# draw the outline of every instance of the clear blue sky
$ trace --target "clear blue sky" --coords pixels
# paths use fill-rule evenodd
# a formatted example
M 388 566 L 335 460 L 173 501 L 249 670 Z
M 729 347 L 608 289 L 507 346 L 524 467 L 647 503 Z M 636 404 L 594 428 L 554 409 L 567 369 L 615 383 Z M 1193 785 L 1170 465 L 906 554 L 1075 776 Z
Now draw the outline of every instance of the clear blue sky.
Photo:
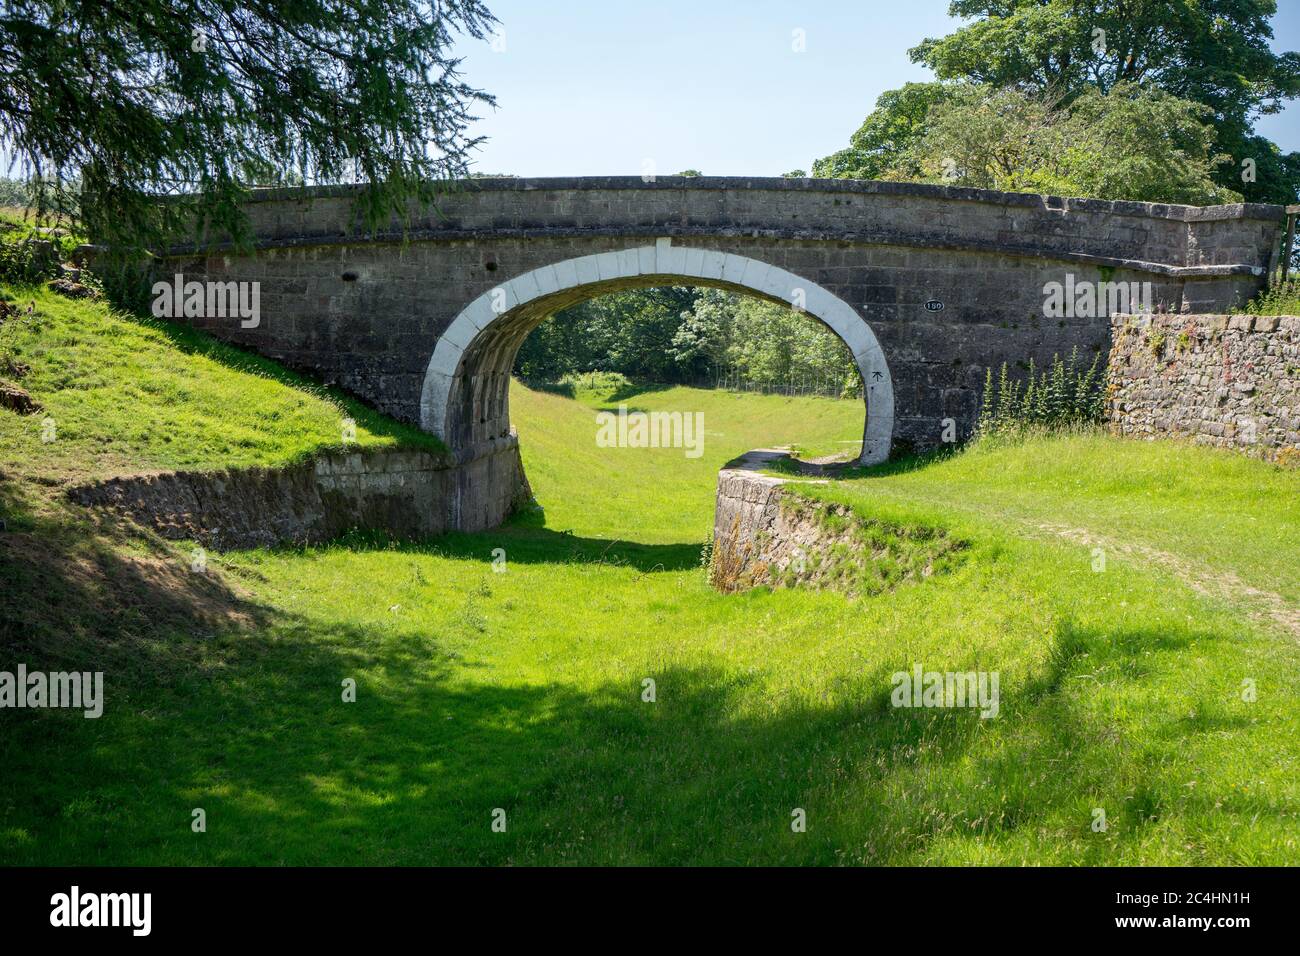
M 933 75 L 908 61 L 907 50 L 926 37 L 948 34 L 961 22 L 947 16 L 948 0 L 661 0 L 649 3 L 608 0 L 486 0 L 503 25 L 504 51 L 494 52 L 487 43 L 461 43 L 466 81 L 497 96 L 498 109 L 485 111 L 473 131 L 490 138 L 478 154 L 478 171 L 533 176 L 610 174 L 639 175 L 647 158 L 661 176 L 692 167 L 712 175 L 777 175 L 796 168 L 809 169 L 813 159 L 843 147 L 882 91 Z M 1285 113 L 1262 118 L 1257 129 L 1287 150 L 1300 150 L 1300 105 L 1293 102 Z M 1274 25 L 1275 49 L 1300 49 L 1300 0 L 1282 0 Z M 805 52 L 793 51 L 794 30 L 804 30 Z

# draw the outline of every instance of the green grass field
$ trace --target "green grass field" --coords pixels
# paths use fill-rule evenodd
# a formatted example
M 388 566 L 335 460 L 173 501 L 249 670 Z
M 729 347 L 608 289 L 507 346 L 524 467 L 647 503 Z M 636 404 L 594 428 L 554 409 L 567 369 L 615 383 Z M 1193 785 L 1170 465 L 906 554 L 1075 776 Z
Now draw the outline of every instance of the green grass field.
M 596 447 L 593 395 L 577 401 L 515 385 L 511 407 L 539 508 L 494 532 L 399 545 L 360 537 L 326 547 L 221 554 L 209 576 L 188 574 L 188 551 L 59 503 L 55 474 L 285 460 L 333 444 L 338 408 L 273 370 L 166 328 L 67 312 L 49 300 L 50 327 L 0 331 L 0 342 L 33 366 L 24 384 L 64 421 L 57 450 L 25 436 L 34 423 L 0 411 L 1 500 L 23 516 L 0 536 L 0 666 L 103 668 L 108 702 L 98 721 L 59 711 L 0 711 L 0 862 L 31 864 L 861 864 L 1293 864 L 1300 849 L 1300 635 L 1291 627 L 1300 597 L 1300 473 L 1214 451 L 1082 434 L 975 448 L 942 460 L 898 464 L 800 492 L 898 523 L 937 524 L 970 543 L 956 569 L 869 598 L 797 589 L 715 593 L 698 562 L 711 525 L 717 467 L 746 449 L 795 442 L 810 456 L 848 449 L 862 427 L 856 403 L 664 389 L 624 398 L 630 407 L 705 412 L 705 453 Z M 928 670 L 998 670 L 1001 713 L 891 708 L 891 674 L 920 663 Z M 261 418 L 263 399 L 236 401 L 254 386 L 317 427 Z M 398 426 L 357 413 L 359 438 L 418 441 Z M 188 394 L 128 384 L 193 376 Z M 193 809 L 205 809 L 207 832 L 191 832 Z M 791 832 L 794 809 L 806 811 L 807 832 Z M 340 700 L 347 678 L 357 681 L 356 703 Z M 494 809 L 506 811 L 506 833 L 492 831 Z M 505 572 L 492 571 L 495 548 L 505 549 Z M 125 421 L 156 423 L 127 434 Z

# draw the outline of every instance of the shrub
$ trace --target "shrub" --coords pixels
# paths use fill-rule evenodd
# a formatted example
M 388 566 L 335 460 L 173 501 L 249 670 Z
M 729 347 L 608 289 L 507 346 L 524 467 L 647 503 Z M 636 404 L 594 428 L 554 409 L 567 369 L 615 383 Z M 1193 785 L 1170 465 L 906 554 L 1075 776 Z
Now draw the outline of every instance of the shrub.
M 562 377 L 559 384 L 570 387 L 574 393 L 586 393 L 592 396 L 608 397 L 622 393 L 631 388 L 631 379 L 619 372 L 591 371 L 583 373 L 569 373 Z
M 35 283 L 58 274 L 60 262 L 55 246 L 49 241 L 25 237 L 14 240 L 0 240 L 0 281 L 22 285 Z
M 82 240 L 64 223 L 54 220 L 44 220 L 51 228 L 44 227 L 43 222 L 6 211 L 0 218 L 0 281 L 15 284 L 31 284 L 60 275 L 60 264 L 70 256 Z

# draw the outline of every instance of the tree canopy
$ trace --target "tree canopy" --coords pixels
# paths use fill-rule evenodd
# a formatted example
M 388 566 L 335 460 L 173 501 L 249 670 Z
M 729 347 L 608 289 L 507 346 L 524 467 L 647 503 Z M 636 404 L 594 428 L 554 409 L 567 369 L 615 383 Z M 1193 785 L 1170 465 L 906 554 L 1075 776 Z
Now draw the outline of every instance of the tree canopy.
M 814 384 L 819 392 L 860 393 L 860 381 L 849 350 L 834 333 L 812 318 L 776 304 L 712 288 L 660 287 L 616 292 L 570 307 L 548 318 L 523 342 L 514 367 L 523 378 L 536 382 L 558 382 L 566 376 L 597 371 L 617 373 L 638 380 L 697 384 L 707 379 L 742 385 L 784 386 L 789 383 Z
M 1213 129 L 1204 121 L 1209 108 L 1131 83 L 1120 84 L 1106 94 L 1089 89 L 1066 108 L 1048 96 L 982 84 L 964 83 L 943 87 L 943 97 L 934 100 L 923 131 L 892 157 L 889 165 L 873 170 L 880 178 L 941 183 L 1000 190 L 1208 205 L 1242 200 L 1240 193 L 1217 184 L 1213 174 L 1230 159 L 1212 153 Z
M 778 304 L 714 288 L 702 288 L 691 309 L 681 315 L 682 322 L 673 339 L 672 355 L 683 368 L 697 365 L 709 372 L 721 372 L 735 381 L 772 384 L 809 380 L 833 385 L 836 392 L 860 394 L 861 383 L 852 357 L 842 340 L 817 320 Z
M 1294 203 L 1300 183 L 1300 153 L 1283 154 L 1276 145 L 1254 132 L 1254 121 L 1300 94 L 1300 53 L 1271 51 L 1273 0 L 953 0 L 950 14 L 972 20 L 944 38 L 928 38 L 909 52 L 913 60 L 933 68 L 939 82 L 912 84 L 884 93 L 846 149 L 816 162 L 815 175 L 861 178 L 926 178 L 914 163 L 934 115 L 951 115 L 934 108 L 979 88 L 986 103 L 996 103 L 1000 91 L 1043 103 L 1054 126 L 1082 133 L 1083 123 L 1061 123 L 1070 116 L 1104 125 L 1108 136 L 1085 138 L 1093 149 L 1090 162 L 1076 149 L 1072 176 L 1058 177 L 1063 187 L 1080 180 L 1103 198 L 1156 198 L 1177 202 L 1198 191 L 1206 202 L 1212 193 L 1201 180 L 1207 175 L 1223 196 L 1238 195 L 1250 201 Z M 1147 141 L 1138 122 L 1156 121 L 1156 135 Z M 1040 168 L 1022 173 L 1028 181 L 1045 177 Z M 1140 186 L 1141 195 L 1118 192 Z M 1107 171 L 1108 162 L 1124 168 Z
M 411 198 L 433 198 L 438 182 L 464 173 L 468 153 L 477 141 L 466 133 L 475 104 L 491 103 L 491 97 L 463 82 L 449 50 L 456 31 L 480 38 L 495 20 L 479 0 L 303 0 L 291 4 L 259 0 L 4 0 L 0 18 L 0 143 L 36 182 L 41 210 L 78 206 L 89 234 L 108 245 L 136 249 L 157 243 L 188 223 L 195 237 L 207 231 L 244 235 L 238 200 L 251 184 L 359 182 L 359 220 L 374 225 L 404 212 Z M 181 197 L 160 204 L 159 194 Z
M 1179 97 L 1210 105 L 1221 124 L 1245 124 L 1251 116 L 1280 109 L 1285 100 L 1300 94 L 1300 53 L 1275 54 L 1268 45 L 1273 36 L 1270 19 L 1277 11 L 1276 0 L 952 0 L 949 14 L 975 20 L 943 38 L 928 38 L 909 52 L 912 60 L 931 67 L 940 79 L 969 79 L 998 86 L 1025 86 L 1070 95 L 1091 87 L 1104 93 L 1120 83 L 1148 83 Z
M 812 175 L 825 178 L 878 179 L 891 178 L 890 173 L 896 172 L 898 160 L 924 133 L 930 108 L 946 95 L 943 84 L 933 83 L 909 83 L 898 89 L 884 92 L 876 101 L 875 108 L 862 125 L 852 136 L 848 148 L 814 162 Z

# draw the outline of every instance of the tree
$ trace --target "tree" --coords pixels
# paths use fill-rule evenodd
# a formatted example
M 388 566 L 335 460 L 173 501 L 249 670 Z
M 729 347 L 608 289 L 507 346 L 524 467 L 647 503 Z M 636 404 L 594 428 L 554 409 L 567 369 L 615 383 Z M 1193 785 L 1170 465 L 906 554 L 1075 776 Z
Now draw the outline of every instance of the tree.
M 853 358 L 841 340 L 818 321 L 778 304 L 709 287 L 700 291 L 692 309 L 682 315 L 682 323 L 673 339 L 673 355 L 680 365 L 703 363 L 702 372 L 727 371 L 746 381 L 771 385 L 800 384 L 809 381 L 833 386 L 837 392 L 855 393 L 861 388 Z
M 585 315 L 571 310 L 550 316 L 526 337 L 515 359 L 514 372 L 526 381 L 542 383 L 559 382 L 566 374 L 610 369 L 605 356 L 589 336 L 584 321 Z
M 475 103 L 492 103 L 491 98 L 463 82 L 449 48 L 456 31 L 480 38 L 495 20 L 480 0 L 302 0 L 291 4 L 262 0 L 4 0 L 0 20 L 0 143 L 36 181 L 38 208 L 66 208 L 78 197 L 86 229 L 96 240 L 130 251 L 161 243 L 185 230 L 192 238 L 223 232 L 242 239 L 246 231 L 238 203 L 249 185 L 290 181 L 363 183 L 357 198 L 359 220 L 374 226 L 405 214 L 411 200 L 431 200 L 440 182 L 465 173 L 467 156 L 478 141 L 466 133 Z M 160 204 L 159 193 L 177 198 Z
M 877 179 L 894 178 L 909 178 L 899 172 L 899 158 L 925 133 L 927 117 L 932 106 L 946 95 L 945 87 L 938 83 L 910 83 L 899 89 L 886 91 L 877 99 L 875 108 L 851 138 L 849 147 L 813 163 L 813 176 L 821 178 Z
M 1214 174 L 1219 185 L 1241 192 L 1251 201 L 1294 202 L 1299 181 L 1295 174 L 1300 158 L 1281 157 L 1272 144 L 1252 132 L 1257 116 L 1280 111 L 1285 101 L 1300 95 L 1300 53 L 1274 53 L 1268 44 L 1273 35 L 1270 20 L 1278 6 L 1270 0 L 952 0 L 950 14 L 975 21 L 942 38 L 929 38 L 909 52 L 913 60 L 931 67 L 941 80 L 964 80 L 1049 94 L 1066 103 L 1090 90 L 1104 94 L 1125 83 L 1157 88 L 1176 97 L 1210 107 L 1216 135 L 1211 152 L 1234 158 Z M 1240 162 L 1247 158 L 1256 160 L 1256 182 L 1242 181 Z
M 596 349 L 606 355 L 607 367 L 602 370 L 619 372 L 629 377 L 658 382 L 671 382 L 681 377 L 671 353 L 673 337 L 681 322 L 681 313 L 692 306 L 698 293 L 696 289 L 688 287 L 656 287 L 613 293 L 575 307 L 585 314 L 587 331 Z
M 515 371 L 532 381 L 556 381 L 568 373 L 598 371 L 615 372 L 638 379 L 660 382 L 682 381 L 684 371 L 672 355 L 673 338 L 682 321 L 681 315 L 692 307 L 699 290 L 686 287 L 658 287 L 610 293 L 570 307 L 548 318 L 526 339 L 515 361 Z
M 1243 184 L 1230 173 L 1236 168 L 1229 156 L 1215 153 L 1215 132 L 1209 107 L 1150 88 L 1127 82 L 1115 86 L 1105 95 L 1095 89 L 1086 91 L 1071 105 L 1066 122 L 1055 132 L 1056 166 L 1063 181 L 1074 185 L 1067 191 L 1084 196 L 1203 205 L 1242 201 Z M 1226 167 L 1229 176 L 1220 175 Z
M 1045 95 L 980 84 L 951 84 L 944 98 L 932 107 L 925 132 L 883 172 L 888 177 L 1011 191 L 1027 191 L 1089 197 L 1197 204 L 1241 201 L 1241 195 L 1214 182 L 1214 171 L 1227 159 L 1211 154 L 1214 132 L 1208 121 L 1209 108 L 1131 83 L 1119 84 L 1107 94 L 1088 89 L 1067 107 Z
M 727 365 L 733 340 L 737 296 L 715 288 L 703 288 L 692 307 L 681 314 L 681 322 L 672 339 L 672 356 L 679 367 L 697 369 L 704 374 Z
M 4 177 L 0 179 L 0 207 L 26 207 L 30 205 L 32 197 L 32 188 L 30 183 L 24 180 Z
M 780 305 L 714 288 L 658 287 L 610 293 L 566 309 L 546 319 L 524 342 L 515 360 L 515 371 L 530 382 L 556 382 L 570 374 L 600 371 L 618 373 L 641 381 L 694 383 L 722 372 L 732 378 L 765 385 L 811 385 L 845 394 L 860 394 L 860 382 L 853 359 L 841 340 L 818 321 Z
M 1015 91 L 976 84 L 953 84 L 933 100 L 920 135 L 911 137 L 908 147 L 893 157 L 893 165 L 883 170 L 884 178 L 932 182 L 1009 191 L 1027 191 L 1045 188 L 1046 171 L 1038 167 L 1050 126 L 1059 120 L 1050 101 Z

